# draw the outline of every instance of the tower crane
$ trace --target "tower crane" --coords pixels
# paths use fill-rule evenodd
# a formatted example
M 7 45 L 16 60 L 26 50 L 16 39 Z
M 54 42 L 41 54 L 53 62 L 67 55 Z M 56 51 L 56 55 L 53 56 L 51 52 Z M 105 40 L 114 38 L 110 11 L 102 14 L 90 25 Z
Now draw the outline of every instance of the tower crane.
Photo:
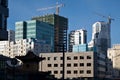
M 98 13 L 95 13 L 98 15 L 104 18 L 107 18 L 108 20 L 108 24 L 111 24 L 111 21 L 116 19 L 111 18 L 111 16 L 105 16 Z
M 44 8 L 40 8 L 36 10 L 39 11 L 40 11 L 52 9 L 56 8 L 56 12 L 57 16 L 59 13 L 59 9 L 60 7 L 64 7 L 64 4 L 58 4 L 58 3 L 57 1 L 56 6 L 52 6 Z

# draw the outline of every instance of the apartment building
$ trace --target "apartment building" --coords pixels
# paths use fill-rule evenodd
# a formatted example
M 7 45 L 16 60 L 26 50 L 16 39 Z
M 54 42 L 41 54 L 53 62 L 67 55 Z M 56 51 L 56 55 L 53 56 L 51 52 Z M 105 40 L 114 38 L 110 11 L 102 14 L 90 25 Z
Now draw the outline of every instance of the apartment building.
M 42 52 L 43 53 L 47 52 L 51 52 L 51 48 L 49 44 L 45 43 L 45 41 L 41 41 L 36 39 L 22 39 L 20 40 L 16 40 L 15 42 L 11 41 L 13 42 L 7 41 L 0 41 L 0 54 L 4 55 L 9 57 L 20 56 L 24 55 L 30 50 L 37 55 L 38 55 Z
M 9 52 L 10 54 L 9 50 L 10 42 L 8 41 L 0 41 L 0 55 L 9 56 L 10 56 Z
M 87 42 L 87 31 L 85 29 L 81 29 L 79 30 L 75 30 L 70 32 L 69 35 L 69 52 L 77 52 L 78 49 L 76 49 L 82 45 L 86 44 Z M 74 48 L 74 46 L 75 46 L 75 47 Z

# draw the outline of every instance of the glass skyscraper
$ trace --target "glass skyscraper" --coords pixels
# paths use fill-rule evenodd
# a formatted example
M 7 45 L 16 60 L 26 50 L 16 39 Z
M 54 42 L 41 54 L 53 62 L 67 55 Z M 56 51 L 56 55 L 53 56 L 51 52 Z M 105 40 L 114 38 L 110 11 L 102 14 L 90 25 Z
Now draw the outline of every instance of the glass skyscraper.
M 54 27 L 51 25 L 47 24 L 47 23 L 36 20 L 31 20 L 27 21 L 23 21 L 17 22 L 15 24 L 16 27 L 15 28 L 15 40 L 24 39 L 34 38 L 40 40 L 45 40 L 47 44 L 50 44 L 53 49 L 54 47 Z M 54 51 L 54 50 L 55 49 L 51 50 Z
M 68 19 L 62 16 L 54 14 L 50 14 L 41 16 L 33 17 L 32 20 L 37 20 L 45 22 L 54 26 L 54 44 L 55 48 L 54 46 L 54 52 L 62 52 L 63 50 L 63 46 L 57 46 L 59 45 L 63 45 L 64 43 L 64 51 L 67 51 L 67 37 L 68 23 Z

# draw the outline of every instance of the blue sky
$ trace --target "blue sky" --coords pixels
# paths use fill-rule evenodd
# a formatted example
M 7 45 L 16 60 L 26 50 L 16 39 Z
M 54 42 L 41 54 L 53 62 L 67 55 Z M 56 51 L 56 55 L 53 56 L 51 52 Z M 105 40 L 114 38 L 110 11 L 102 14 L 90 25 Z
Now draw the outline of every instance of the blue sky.
M 65 5 L 65 6 L 60 8 L 60 15 L 63 16 L 67 17 L 69 21 L 69 28 L 68 32 L 72 30 L 80 29 L 83 28 L 87 30 L 88 36 L 88 43 L 91 39 L 92 31 L 92 25 L 97 21 L 107 21 L 107 18 L 104 18 L 96 14 L 97 13 L 98 13 L 105 16 L 110 16 L 116 20 L 112 21 L 111 28 L 111 34 L 112 44 L 120 44 L 120 10 L 120 0 L 9 0 L 9 12 L 8 25 L 8 29 L 14 30 L 15 28 L 15 22 L 20 21 L 29 20 L 34 16 L 38 16 L 51 13 L 55 13 L 55 9 L 48 10 L 46 11 L 38 12 L 37 9 L 51 6 L 55 6 L 57 1 L 60 3 L 66 4 Z

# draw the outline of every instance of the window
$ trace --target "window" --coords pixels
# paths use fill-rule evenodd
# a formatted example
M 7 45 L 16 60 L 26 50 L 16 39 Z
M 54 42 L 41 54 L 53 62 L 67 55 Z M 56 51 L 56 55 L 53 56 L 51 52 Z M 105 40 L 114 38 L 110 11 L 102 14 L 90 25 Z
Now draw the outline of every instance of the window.
M 87 70 L 87 74 L 91 74 L 91 70 Z
M 84 59 L 84 56 L 80 56 L 80 59 Z
M 87 63 L 87 66 L 91 66 L 91 63 Z
M 69 63 L 68 62 L 67 67 L 71 67 L 71 64 Z
M 51 64 L 48 64 L 48 67 L 51 67 Z
M 63 60 L 63 57 L 60 57 L 60 60 Z
M 54 57 L 54 60 L 57 60 L 57 57 Z
M 84 70 L 80 70 L 80 74 L 83 74 L 84 72 Z
M 79 58 L 76 56 L 74 56 L 74 60 L 77 60 Z
M 60 67 L 63 67 L 63 64 L 60 64 Z
M 79 72 L 76 70 L 74 70 L 74 74 L 77 74 Z
M 91 56 L 87 56 L 87 59 L 91 59 Z
M 61 74 L 64 72 L 61 70 L 60 73 Z
M 68 69 L 67 74 L 71 74 L 71 71 L 69 70 Z
M 49 71 L 47 71 L 51 74 L 53 72 Z
M 76 63 L 74 63 L 74 67 L 78 67 L 78 64 Z
M 68 55 L 67 60 L 71 60 L 71 56 L 70 58 Z
M 46 58 L 49 60 L 50 60 L 50 57 Z
M 84 66 L 84 63 L 80 63 L 80 66 Z
M 54 67 L 58 67 L 58 64 L 54 64 Z
M 54 74 L 58 74 L 58 71 L 54 71 Z

